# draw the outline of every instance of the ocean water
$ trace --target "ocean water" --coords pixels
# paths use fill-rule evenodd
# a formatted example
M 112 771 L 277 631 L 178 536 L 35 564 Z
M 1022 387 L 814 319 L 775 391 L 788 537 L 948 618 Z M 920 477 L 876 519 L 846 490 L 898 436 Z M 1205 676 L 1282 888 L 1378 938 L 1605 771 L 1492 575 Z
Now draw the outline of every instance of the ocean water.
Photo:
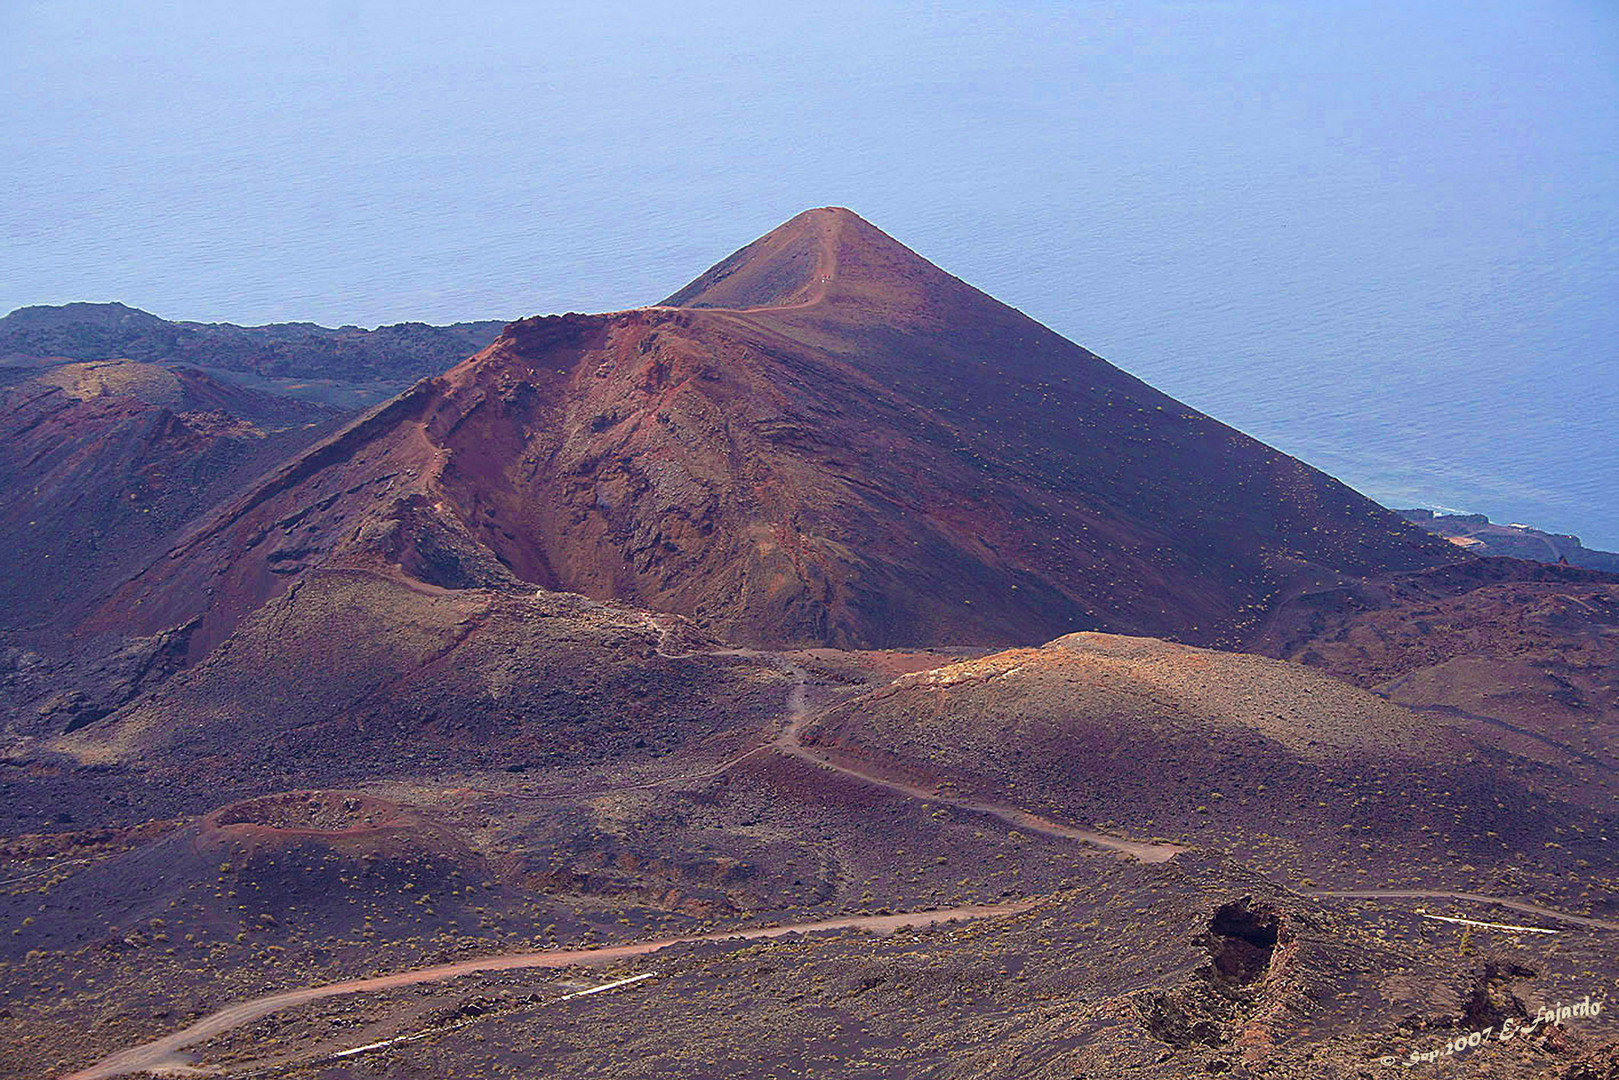
M 1619 7 L 1605 0 L 1484 3 L 1014 2 L 614 5 L 370 2 L 210 3 L 0 0 L 0 312 L 31 303 L 118 299 L 172 318 L 372 324 L 618 308 L 659 299 L 742 243 L 810 205 L 846 204 L 932 260 L 1158 386 L 1391 504 L 1450 507 L 1579 534 L 1592 546 L 1619 547 L 1619 369 Z

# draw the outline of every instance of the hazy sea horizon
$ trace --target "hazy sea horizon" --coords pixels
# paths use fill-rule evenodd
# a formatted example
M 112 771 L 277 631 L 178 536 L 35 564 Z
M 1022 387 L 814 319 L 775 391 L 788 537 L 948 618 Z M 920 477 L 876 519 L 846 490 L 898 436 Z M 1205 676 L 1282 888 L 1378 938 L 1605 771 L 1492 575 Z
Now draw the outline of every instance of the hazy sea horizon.
M 630 4 L 610 19 L 556 6 L 284 3 L 224 14 L 194 2 L 105 6 L 75 1 L 0 5 L 0 78 L 9 106 L 0 139 L 0 313 L 30 304 L 115 299 L 178 320 L 378 325 L 616 309 L 657 301 L 737 247 L 811 205 L 846 205 L 942 267 L 1187 403 L 1321 468 L 1387 505 L 1463 510 L 1579 535 L 1589 546 L 1619 549 L 1619 374 L 1611 358 L 1619 330 L 1619 11 L 1600 3 L 1427 4 L 1099 3 L 837 5 L 777 11 L 733 3 L 670 8 Z

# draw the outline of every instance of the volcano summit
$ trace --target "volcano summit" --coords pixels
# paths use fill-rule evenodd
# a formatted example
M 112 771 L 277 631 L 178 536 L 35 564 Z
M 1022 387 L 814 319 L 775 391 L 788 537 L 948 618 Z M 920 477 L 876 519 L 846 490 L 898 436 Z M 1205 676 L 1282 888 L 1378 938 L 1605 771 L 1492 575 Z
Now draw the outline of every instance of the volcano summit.
M 1443 565 L 1458 553 L 1332 479 L 1182 405 L 930 264 L 846 209 L 806 211 L 716 266 L 658 306 L 604 314 L 539 317 L 512 323 L 489 348 L 311 449 L 130 583 L 115 604 L 153 617 L 148 632 L 202 615 L 213 643 L 243 615 L 314 568 L 365 562 L 446 587 L 518 581 L 683 614 L 718 636 L 759 645 L 885 646 L 1036 643 L 1077 629 L 1129 632 L 1228 646 L 1245 640 L 1278 597 L 1308 581 Z

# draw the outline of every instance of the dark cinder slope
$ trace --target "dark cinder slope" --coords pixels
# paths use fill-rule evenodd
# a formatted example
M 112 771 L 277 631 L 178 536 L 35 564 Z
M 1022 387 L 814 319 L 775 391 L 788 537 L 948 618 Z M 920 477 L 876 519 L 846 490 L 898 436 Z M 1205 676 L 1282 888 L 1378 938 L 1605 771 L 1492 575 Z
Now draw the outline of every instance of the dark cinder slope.
M 426 521 L 472 555 L 434 571 L 445 584 L 487 579 L 489 566 L 533 584 L 690 615 L 712 632 L 747 642 L 856 645 L 1029 642 L 1088 628 L 1229 644 L 1244 639 L 1277 596 L 1298 582 L 1430 567 L 1467 557 L 1324 475 L 1184 406 L 924 261 L 847 210 L 820 209 L 799 216 L 675 294 L 681 303 L 602 315 L 531 318 L 511 325 L 485 352 L 410 392 L 287 469 L 133 584 L 119 599 L 119 611 L 140 610 L 148 632 L 207 613 L 210 642 L 305 569 L 336 557 L 407 562 L 387 521 Z
M 1142 638 L 1082 633 L 902 677 L 821 712 L 801 733 L 804 744 L 836 761 L 925 786 L 941 783 L 989 801 L 1049 811 L 1057 820 L 1090 823 L 1138 837 L 1162 836 L 1239 853 L 1247 863 L 1320 881 L 1352 883 L 1364 873 L 1397 888 L 1418 888 L 1439 876 L 1488 893 L 1511 868 L 1582 901 L 1584 884 L 1563 875 L 1601 860 L 1616 820 L 1611 797 L 1592 798 L 1601 775 L 1579 750 L 1465 715 L 1409 709 L 1299 664 Z
M 1409 707 L 1486 725 L 1490 741 L 1539 746 L 1541 753 L 1575 764 L 1571 775 L 1542 777 L 1541 782 L 1567 798 L 1596 807 L 1612 807 L 1612 773 L 1619 764 L 1619 687 L 1612 676 L 1619 667 L 1619 576 L 1586 569 L 1505 558 L 1477 558 L 1437 570 L 1308 590 L 1278 606 L 1249 647 L 1253 651 L 1298 661 Z
M 664 301 L 659 306 L 702 308 L 762 308 L 809 302 L 820 295 L 831 267 L 825 264 L 833 218 L 818 221 L 808 215 L 801 215 L 737 251 Z
M 500 321 L 465 322 L 446 326 L 404 323 L 367 330 L 352 326 L 331 329 L 310 323 L 285 323 L 253 327 L 168 320 L 120 303 L 74 303 L 65 305 L 25 307 L 0 319 L 0 359 L 57 357 L 83 361 L 125 358 L 148 362 L 180 363 L 267 376 L 407 382 L 438 372 L 490 343 L 502 326 Z
M 252 482 L 256 476 L 336 427 L 342 415 L 334 410 L 225 384 L 198 371 L 125 361 L 58 365 L 0 392 L 0 548 L 6 553 L 0 578 L 0 631 L 63 623 L 104 598 L 124 578 L 167 551 L 168 544 L 189 523 Z
M 84 762 L 135 762 L 149 776 L 197 793 L 248 792 L 353 783 L 448 768 L 547 772 L 588 762 L 626 762 L 655 756 L 771 714 L 782 700 L 781 676 L 715 660 L 661 656 L 660 643 L 683 632 L 682 622 L 565 594 L 437 588 L 359 569 L 315 571 L 244 621 L 224 645 L 117 712 L 116 721 L 74 728 L 56 744 Z

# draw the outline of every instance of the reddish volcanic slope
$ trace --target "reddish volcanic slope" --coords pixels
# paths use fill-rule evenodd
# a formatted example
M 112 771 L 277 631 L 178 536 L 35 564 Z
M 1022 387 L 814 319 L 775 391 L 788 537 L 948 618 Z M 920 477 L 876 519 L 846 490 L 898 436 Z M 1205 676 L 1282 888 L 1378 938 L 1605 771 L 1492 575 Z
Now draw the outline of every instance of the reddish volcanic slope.
M 0 392 L 0 536 L 0 547 L 8 553 L 8 573 L 0 576 L 0 630 L 31 629 L 65 621 L 103 598 L 124 578 L 164 553 L 185 526 L 252 482 L 260 474 L 332 430 L 342 417 L 338 411 L 221 382 L 197 370 L 116 360 L 55 365 Z
M 599 315 L 530 318 L 513 324 L 483 353 L 417 387 L 285 467 L 127 585 L 112 617 L 135 613 L 148 632 L 204 616 L 193 650 L 211 648 L 245 615 L 314 566 L 394 563 L 413 577 L 446 586 L 522 581 L 694 616 L 709 632 L 754 643 L 855 645 L 1034 642 L 1079 629 L 1101 629 L 1230 644 L 1246 637 L 1279 594 L 1299 583 L 1440 565 L 1464 556 L 1315 470 L 1187 408 L 935 267 L 845 209 L 806 212 L 721 263 L 659 306 Z

